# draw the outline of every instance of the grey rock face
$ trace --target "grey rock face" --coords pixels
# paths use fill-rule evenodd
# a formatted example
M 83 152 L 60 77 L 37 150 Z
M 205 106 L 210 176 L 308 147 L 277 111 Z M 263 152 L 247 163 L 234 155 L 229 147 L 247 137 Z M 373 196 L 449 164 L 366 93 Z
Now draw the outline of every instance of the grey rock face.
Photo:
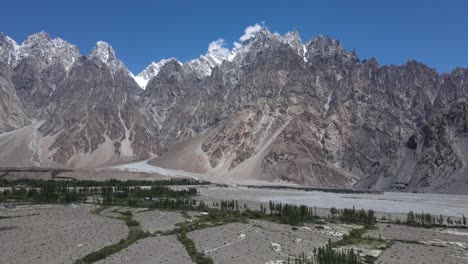
M 15 50 L 16 61 L 10 64 L 14 69 L 11 78 L 18 95 L 26 109 L 24 110 L 31 116 L 40 119 L 44 117 L 45 113 L 43 111 L 45 107 L 49 104 L 49 98 L 61 83 L 65 80 L 68 72 L 76 60 L 81 56 L 77 47 L 59 38 L 53 39 L 45 32 L 41 32 L 30 36 L 19 46 Z
M 404 157 L 399 161 L 398 168 L 394 174 L 388 176 L 374 175 L 365 179 L 358 183 L 358 187 L 365 188 L 377 188 L 402 191 L 416 191 L 460 193 L 466 193 L 468 172 L 467 168 L 468 140 L 467 134 L 468 128 L 468 106 L 466 102 L 459 102 L 451 105 L 449 109 L 436 114 L 429 118 L 426 123 L 417 129 L 414 134 L 409 137 L 404 150 Z
M 18 59 L 19 47 L 17 43 L 9 37 L 5 36 L 1 33 L 0 34 L 0 61 L 6 65 L 7 66 L 11 67 L 13 66 L 17 63 Z
M 0 135 L 0 144 L 18 145 L 18 149 L 10 151 L 20 159 L 24 159 L 26 165 L 47 166 L 96 167 L 109 163 L 150 158 L 157 150 L 159 145 L 155 136 L 156 130 L 146 114 L 135 103 L 141 91 L 122 62 L 117 59 L 111 46 L 103 42 L 97 42 L 96 47 L 88 57 L 81 56 L 76 47 L 59 39 L 51 39 L 47 33 L 38 33 L 30 37 L 16 49 L 18 59 L 15 63 L 4 66 L 5 70 L 1 80 L 2 93 L 10 93 L 2 97 L 1 126 L 2 132 L 24 127 L 35 121 L 40 123 L 30 128 L 18 131 L 15 141 L 33 140 L 29 145 L 11 143 L 11 137 L 5 137 L 5 143 Z
M 59 38 L 53 39 L 45 32 L 41 32 L 30 36 L 19 46 L 19 55 L 18 53 L 19 60 L 29 57 L 33 57 L 37 59 L 46 65 L 61 64 L 67 72 L 76 60 L 80 57 L 79 50 L 77 47 Z
M 130 95 L 132 89 L 139 89 L 134 81 L 125 71 L 115 72 L 100 60 L 92 56 L 83 58 L 75 64 L 66 80 L 50 99 L 54 103 L 49 106 L 50 115 L 39 129 L 46 136 L 54 136 L 55 140 L 49 149 L 54 152 L 53 161 L 60 164 L 66 164 L 71 161 L 81 166 L 80 159 L 74 161 L 73 157 L 82 153 L 93 153 L 104 147 L 101 154 L 102 163 L 116 161 L 123 159 L 148 159 L 152 153 L 156 153 L 158 144 L 154 133 L 154 129 L 145 116 L 136 105 L 135 101 Z
M 153 62 L 148 66 L 134 78 L 135 80 L 139 85 L 142 89 L 145 89 L 149 81 L 155 77 L 159 72 L 162 66 L 163 66 L 168 62 L 175 59 L 164 59 L 158 62 Z
M 28 115 L 23 111 L 24 107 L 21 102 L 17 95 L 13 84 L 10 79 L 10 73 L 5 66 L 0 65 L 0 134 L 6 132 L 12 131 L 20 128 L 30 124 L 30 119 Z
M 364 188 L 395 189 L 395 186 L 384 181 L 375 181 L 370 184 L 364 184 L 374 178 L 387 179 L 399 174 L 411 179 L 417 174 L 405 169 L 407 157 L 407 142 L 433 114 L 438 101 L 449 102 L 437 108 L 444 109 L 451 104 L 449 99 L 439 99 L 441 91 L 455 85 L 447 83 L 450 78 L 442 75 L 422 64 L 413 61 L 401 66 L 379 66 L 375 60 L 361 61 L 353 52 L 347 52 L 338 41 L 318 36 L 305 45 L 305 54 L 301 56 L 297 42 L 289 42 L 284 39 L 297 39 L 293 33 L 280 37 L 264 29 L 240 47 L 232 60 L 224 62 L 216 75 L 202 81 L 183 75 L 183 68 L 175 71 L 181 73 L 169 83 L 156 79 L 164 77 L 162 73 L 148 85 L 146 103 L 153 101 L 154 107 L 169 102 L 170 108 L 161 123 L 163 142 L 171 144 L 205 132 L 201 149 L 209 162 L 207 172 L 211 171 L 231 176 L 273 180 L 277 179 L 318 186 L 354 186 Z M 427 190 L 427 186 L 413 189 L 420 191 Z M 459 93 L 464 93 L 458 79 Z M 208 117 L 211 122 L 199 122 Z

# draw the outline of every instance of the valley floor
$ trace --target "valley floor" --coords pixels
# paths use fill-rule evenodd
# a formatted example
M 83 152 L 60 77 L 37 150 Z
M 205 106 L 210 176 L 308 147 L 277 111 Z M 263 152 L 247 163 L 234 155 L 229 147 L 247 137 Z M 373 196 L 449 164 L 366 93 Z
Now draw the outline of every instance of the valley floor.
M 268 220 L 243 219 L 245 220 L 220 219 L 216 222 L 206 222 L 204 210 L 168 210 L 114 206 L 100 207 L 96 205 L 74 204 L 70 205 L 25 205 L 10 209 L 0 209 L 0 250 L 2 254 L 2 263 L 8 264 L 37 263 L 175 263 L 211 263 L 194 260 L 190 254 L 190 249 L 184 241 L 191 241 L 199 254 L 209 257 L 216 263 L 257 263 L 261 264 L 286 263 L 303 254 L 308 255 L 316 248 L 332 243 L 343 249 L 353 249 L 360 253 L 368 263 L 423 263 L 427 264 L 452 263 L 468 263 L 468 230 L 463 228 L 426 228 L 390 223 L 386 217 L 390 214 L 377 214 L 379 221 L 374 228 L 369 229 L 357 224 L 347 224 L 326 220 L 315 223 L 305 223 L 298 226 L 287 225 Z M 264 203 L 248 199 L 250 190 L 243 188 L 200 188 L 200 195 L 196 198 L 210 207 L 222 199 L 229 200 L 236 190 L 240 190 L 235 197 L 247 198 L 238 202 L 251 210 L 262 210 Z M 365 233 L 358 239 L 342 241 L 351 231 L 362 229 Z M 318 208 L 315 213 L 325 219 L 331 213 L 329 209 Z M 111 254 L 103 249 L 126 244 Z M 394 214 L 392 220 L 405 220 L 405 214 Z M 130 224 L 129 220 L 134 220 L 139 225 Z M 93 253 L 93 259 L 85 257 Z M 132 238 L 133 233 L 141 234 Z

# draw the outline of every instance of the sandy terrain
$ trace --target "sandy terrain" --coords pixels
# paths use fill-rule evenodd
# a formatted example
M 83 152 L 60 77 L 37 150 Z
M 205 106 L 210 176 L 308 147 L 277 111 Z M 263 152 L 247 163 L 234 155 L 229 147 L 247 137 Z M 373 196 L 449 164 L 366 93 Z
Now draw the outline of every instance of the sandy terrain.
M 220 177 L 220 174 L 227 174 L 227 168 L 218 168 L 208 173 L 200 173 L 200 168 L 191 167 L 188 163 L 196 162 L 197 157 L 192 155 L 188 155 L 191 159 L 189 160 L 185 158 L 183 160 L 183 165 L 173 165 L 182 162 L 178 158 L 162 156 L 154 160 L 146 161 L 148 160 L 111 166 L 100 169 L 99 172 L 103 171 L 137 173 L 142 173 L 163 175 L 166 177 L 187 178 L 191 178 L 204 181 L 208 181 L 213 183 L 233 185 L 233 186 L 242 185 L 279 185 L 298 186 L 300 185 L 277 180 L 269 181 L 271 180 L 254 179 L 242 177 L 235 177 L 228 175 Z M 182 152 L 181 155 L 187 154 Z
M 137 263 L 141 264 L 164 263 L 173 264 L 171 263 L 184 264 L 189 264 L 193 263 L 182 244 L 177 240 L 176 236 L 159 236 L 144 239 L 138 241 L 122 251 L 112 255 L 103 260 L 95 263 L 100 264 L 133 264 Z
M 41 154 L 38 146 L 41 138 L 41 133 L 36 130 L 45 122 L 39 121 L 17 130 L 11 131 L 7 133 L 0 134 L 0 149 L 3 149 L 0 153 L 0 166 L 16 166 L 20 167 L 27 166 L 39 166 L 45 164 L 41 164 L 41 160 L 47 158 Z
M 150 173 L 155 173 L 161 175 L 174 177 L 177 176 L 183 176 L 196 179 L 203 176 L 203 175 L 196 173 L 189 172 L 182 170 L 177 170 L 167 169 L 160 167 L 155 166 L 148 164 L 148 160 L 132 163 L 131 163 L 109 167 L 101 170 L 100 171 L 108 170 L 119 171 L 133 172 Z
M 166 231 L 174 229 L 176 223 L 180 223 L 186 220 L 179 212 L 168 211 L 150 210 L 152 211 L 147 211 L 136 213 L 133 219 L 139 222 L 141 227 L 143 231 L 148 231 L 152 233 L 159 231 Z
M 8 214 L 25 215 L 20 217 L 0 219 L 0 229 L 7 227 L 7 230 L 0 231 L 0 241 L 1 263 L 10 263 L 14 264 L 27 263 L 70 263 L 83 256 L 105 246 L 116 243 L 127 236 L 128 229 L 124 222 L 92 214 L 88 212 L 95 206 L 85 206 L 75 207 L 44 206 L 27 208 L 21 207 L 9 211 Z
M 340 235 L 336 233 L 332 233 L 327 230 L 319 230 L 313 226 L 296 228 L 298 230 L 293 230 L 292 226 L 276 224 L 262 221 L 250 221 L 246 224 L 242 223 L 233 223 L 221 226 L 198 230 L 191 232 L 188 236 L 195 242 L 197 249 L 212 257 L 215 263 L 266 263 L 270 261 L 285 260 L 288 255 L 298 255 L 304 252 L 311 252 L 314 247 L 318 247 L 327 243 L 330 238 L 332 241 L 340 239 Z

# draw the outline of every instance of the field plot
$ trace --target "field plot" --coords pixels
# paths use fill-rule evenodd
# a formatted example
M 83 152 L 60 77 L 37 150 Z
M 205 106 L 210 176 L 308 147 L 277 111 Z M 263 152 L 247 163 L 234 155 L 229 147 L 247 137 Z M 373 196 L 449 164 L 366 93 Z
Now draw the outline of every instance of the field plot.
M 341 235 L 346 232 L 346 228 L 336 230 L 328 229 L 318 226 L 295 227 L 262 221 L 250 221 L 247 223 L 233 223 L 221 226 L 198 230 L 192 232 L 188 235 L 195 243 L 198 250 L 213 258 L 215 263 L 265 263 L 272 261 L 284 260 L 288 258 L 288 255 L 297 256 L 303 253 L 312 252 L 313 249 L 327 244 L 329 239 L 333 241 L 341 239 Z
M 412 244 L 396 242 L 390 248 L 385 250 L 379 257 L 375 263 L 380 264 L 400 264 L 404 263 L 419 264 L 438 264 L 442 263 L 447 264 L 455 264 L 468 263 L 468 256 L 467 251 L 463 252 L 457 250 L 453 248 L 441 247 L 416 244 Z
M 182 244 L 177 240 L 176 236 L 160 236 L 143 239 L 138 241 L 127 248 L 96 263 L 101 264 L 130 264 L 137 263 L 141 264 L 164 263 L 171 264 L 169 263 L 186 264 L 193 263 Z
M 89 213 L 95 206 L 81 206 L 77 207 L 63 206 L 51 206 L 49 207 L 20 207 L 8 212 L 16 212 L 19 217 L 15 217 L 0 219 L 0 241 L 1 263 L 9 264 L 34 263 L 71 263 L 75 260 L 89 253 L 108 245 L 116 243 L 127 236 L 128 229 L 124 222 L 96 215 Z
M 378 224 L 378 229 L 370 231 L 368 235 L 376 237 L 380 237 L 395 240 L 407 241 L 405 243 L 397 242 L 388 249 L 383 252 L 376 263 L 464 263 L 468 263 L 468 230 L 446 229 L 442 229 L 434 228 L 430 229 L 400 225 Z
M 134 219 L 139 222 L 141 227 L 144 232 L 148 231 L 152 233 L 159 231 L 167 231 L 172 229 L 176 227 L 175 224 L 180 223 L 185 221 L 185 218 L 178 212 L 169 211 L 149 210 L 151 211 L 146 211 L 135 213 Z
M 441 241 L 454 242 L 465 244 L 468 249 L 468 230 L 447 229 L 431 228 L 432 229 L 417 227 L 407 226 L 403 225 L 389 224 L 383 224 L 381 223 L 376 225 L 377 229 L 369 231 L 368 235 L 374 236 L 376 237 L 380 236 L 384 238 L 393 239 L 405 240 L 412 241 L 431 241 L 436 239 Z

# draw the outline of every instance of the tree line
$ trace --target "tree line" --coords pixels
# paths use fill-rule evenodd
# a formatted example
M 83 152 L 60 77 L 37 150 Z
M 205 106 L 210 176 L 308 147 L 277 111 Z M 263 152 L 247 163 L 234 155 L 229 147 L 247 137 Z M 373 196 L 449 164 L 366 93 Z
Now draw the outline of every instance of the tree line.
M 356 210 L 354 205 L 352 209 L 347 208 L 339 210 L 333 207 L 330 210 L 331 218 L 345 223 L 362 224 L 367 227 L 373 227 L 376 222 L 375 212 L 372 210 L 363 210 L 365 209 Z
M 178 190 L 175 190 L 165 186 L 154 186 L 147 188 L 123 186 L 111 187 L 107 186 L 103 187 L 73 187 L 61 186 L 54 184 L 46 184 L 41 187 L 31 188 L 33 187 L 25 188 L 25 187 L 6 189 L 0 193 L 0 202 L 7 201 L 13 201 L 39 203 L 61 203 L 84 202 L 90 197 L 101 197 L 96 199 L 98 203 L 102 203 L 106 205 L 117 205 L 130 206 L 139 205 L 143 206 L 147 204 L 158 204 L 154 201 L 164 198 L 171 200 L 181 200 L 198 195 L 197 189 L 192 187 Z M 164 204 L 169 204 L 169 201 Z
M 463 215 L 461 219 L 455 220 L 450 217 L 445 218 L 441 215 L 439 216 L 435 216 L 428 213 L 415 213 L 411 210 L 407 215 L 406 220 L 406 224 L 411 225 L 419 225 L 427 227 L 438 226 L 443 226 L 444 224 L 454 226 L 452 225 L 461 226 L 467 226 L 467 221 L 465 216 Z
M 353 249 L 335 249 L 331 243 L 328 243 L 327 245 L 317 248 L 319 249 L 314 248 L 311 256 L 307 256 L 303 254 L 297 257 L 292 258 L 288 258 L 287 263 L 290 264 L 359 264 L 363 263 L 361 257 L 358 252 Z
M 13 187 L 18 186 L 40 188 L 52 185 L 56 187 L 102 187 L 113 186 L 117 187 L 122 186 L 156 186 L 179 185 L 206 185 L 210 183 L 193 179 L 189 179 L 185 178 L 181 179 L 175 179 L 173 178 L 165 180 L 150 181 L 146 180 L 128 180 L 122 181 L 114 179 L 107 180 L 103 181 L 83 180 L 76 180 L 72 179 L 64 180 L 66 179 L 56 180 L 32 179 L 17 179 L 11 180 L 4 178 L 0 178 L 0 187 Z

